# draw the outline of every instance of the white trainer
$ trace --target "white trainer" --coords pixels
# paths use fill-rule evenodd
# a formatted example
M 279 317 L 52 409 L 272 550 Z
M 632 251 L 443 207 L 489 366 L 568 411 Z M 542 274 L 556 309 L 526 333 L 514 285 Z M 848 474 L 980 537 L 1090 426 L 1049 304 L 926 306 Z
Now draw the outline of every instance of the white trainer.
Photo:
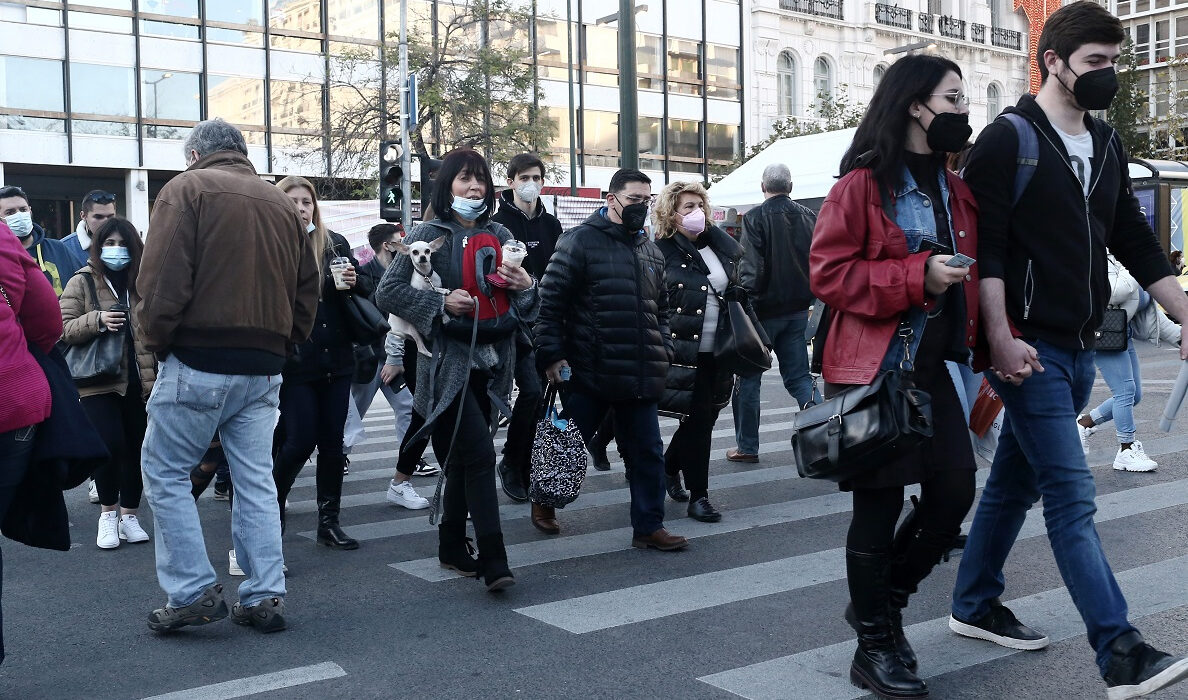
M 395 480 L 392 480 L 387 491 L 386 498 L 387 502 L 413 510 L 418 510 L 428 508 L 430 504 L 428 500 L 418 494 L 412 486 L 410 482 L 406 481 L 397 483 Z
M 120 543 L 120 538 L 118 533 L 119 527 L 119 517 L 117 511 L 106 511 L 101 513 L 98 523 L 98 528 L 96 542 L 97 546 L 102 549 L 113 549 L 118 547 Z
M 1081 444 L 1084 454 L 1087 454 L 1091 451 L 1088 443 L 1088 437 L 1097 432 L 1098 428 L 1096 427 L 1086 428 L 1080 423 L 1079 419 L 1085 416 L 1080 416 L 1076 423 Z
M 1135 472 L 1148 472 L 1156 470 L 1157 464 L 1142 452 L 1140 443 L 1134 441 L 1130 449 L 1119 449 L 1113 463 L 1113 469 L 1120 471 Z
M 130 543 L 141 543 L 149 541 L 150 537 L 148 533 L 140 526 L 137 516 L 133 514 L 126 514 L 119 517 L 118 530 L 119 539 L 124 540 Z
M 88 479 L 88 499 L 91 504 L 100 504 L 99 496 L 97 490 L 97 486 L 93 479 Z

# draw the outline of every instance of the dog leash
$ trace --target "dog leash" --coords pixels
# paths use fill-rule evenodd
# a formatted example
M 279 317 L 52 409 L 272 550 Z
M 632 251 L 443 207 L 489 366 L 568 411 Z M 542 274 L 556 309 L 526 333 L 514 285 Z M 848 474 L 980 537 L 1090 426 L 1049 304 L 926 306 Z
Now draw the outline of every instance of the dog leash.
M 478 302 L 476 298 L 474 306 L 474 320 L 466 365 L 466 373 L 462 387 L 458 397 L 455 422 L 446 456 L 439 475 L 431 503 L 429 518 L 432 525 L 438 524 L 437 516 L 440 508 L 441 497 L 448 471 L 452 454 L 460 427 L 469 385 L 474 354 L 476 347 L 479 322 L 478 311 Z M 431 375 L 436 367 L 436 360 L 431 367 Z M 431 377 L 431 391 L 435 391 L 433 384 L 434 379 Z

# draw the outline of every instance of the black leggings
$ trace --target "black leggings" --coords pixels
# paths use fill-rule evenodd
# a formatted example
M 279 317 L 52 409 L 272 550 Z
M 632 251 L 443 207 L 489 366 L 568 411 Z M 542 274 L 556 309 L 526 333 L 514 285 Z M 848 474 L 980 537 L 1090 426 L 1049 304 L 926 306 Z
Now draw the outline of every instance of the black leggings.
M 443 521 L 465 520 L 468 511 L 472 518 L 476 537 L 500 533 L 501 529 L 495 483 L 495 453 L 489 424 L 490 406 L 486 391 L 489 375 L 479 372 L 471 372 L 467 395 L 459 397 L 437 418 L 432 430 L 432 443 L 438 462 L 447 472 L 443 505 Z M 462 417 L 451 451 L 451 443 L 460 406 Z
M 665 471 L 668 476 L 676 476 L 680 471 L 684 473 L 686 486 L 689 490 L 691 499 L 696 500 L 708 496 L 709 458 L 713 429 L 721 409 L 713 404 L 713 391 L 717 376 L 717 368 L 712 353 L 699 353 L 691 402 L 691 414 L 683 419 L 671 439 L 665 454 Z
M 917 509 L 915 527 L 942 535 L 959 535 L 962 521 L 972 505 L 976 489 L 975 472 L 967 469 L 937 470 L 933 476 L 921 484 L 921 495 Z M 896 525 L 904 503 L 904 486 L 893 486 L 874 489 L 854 489 L 853 494 L 853 515 L 847 538 L 847 548 L 864 553 L 890 553 Z
M 101 504 L 106 506 L 118 505 L 131 511 L 139 507 L 143 488 L 141 473 L 141 449 L 147 425 L 146 405 L 139 395 L 139 382 L 130 387 L 124 397 L 113 392 L 81 398 L 83 408 L 111 455 L 110 459 L 94 471 L 93 476 Z
M 409 441 L 425 426 L 425 420 L 414 408 L 411 413 L 410 423 L 402 440 L 396 466 L 397 472 L 405 476 L 412 476 L 430 441 L 429 437 L 424 437 L 414 442 Z M 416 394 L 417 353 L 418 349 L 414 341 L 406 340 L 403 359 L 404 367 L 403 376 L 411 393 Z
M 317 494 L 319 499 L 327 497 L 337 498 L 341 493 L 343 474 L 343 437 L 350 396 L 351 376 L 330 379 L 321 379 L 296 384 L 283 383 L 280 392 L 280 423 L 278 427 L 280 443 L 274 462 L 274 476 L 277 488 L 278 500 L 282 507 L 298 474 L 316 447 L 318 451 L 317 466 Z

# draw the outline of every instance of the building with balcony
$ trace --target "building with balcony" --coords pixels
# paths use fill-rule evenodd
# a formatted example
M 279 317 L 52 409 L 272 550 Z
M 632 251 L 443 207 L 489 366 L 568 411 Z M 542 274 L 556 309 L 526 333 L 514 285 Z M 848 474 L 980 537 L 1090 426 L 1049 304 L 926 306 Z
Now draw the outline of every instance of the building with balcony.
M 1182 131 L 1188 127 L 1182 116 L 1188 113 L 1188 0 L 1110 0 L 1109 9 L 1122 21 L 1128 37 L 1133 41 L 1133 48 L 1140 73 L 1140 86 L 1149 96 L 1148 117 L 1155 122 L 1156 142 L 1170 143 L 1168 129 L 1176 128 Z M 1182 143 L 1187 135 L 1181 134 L 1179 139 Z

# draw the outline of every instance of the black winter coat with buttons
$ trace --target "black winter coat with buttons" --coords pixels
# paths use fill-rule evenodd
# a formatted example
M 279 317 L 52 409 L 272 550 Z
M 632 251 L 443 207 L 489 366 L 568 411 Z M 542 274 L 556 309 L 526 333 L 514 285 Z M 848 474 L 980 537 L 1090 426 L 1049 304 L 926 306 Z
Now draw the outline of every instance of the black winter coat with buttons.
M 628 232 L 605 217 L 602 209 L 562 236 L 540 282 L 540 313 L 534 329 L 537 352 L 537 366 L 542 372 L 559 360 L 566 359 L 572 371 L 570 389 L 609 402 L 633 400 L 658 401 L 662 395 L 672 351 L 667 290 L 664 281 L 664 259 L 658 248 L 644 234 Z
M 691 413 L 701 336 L 710 288 L 708 267 L 692 241 L 678 233 L 657 243 L 665 258 L 665 278 L 668 288 L 670 307 L 670 332 L 674 347 L 674 356 L 666 380 L 666 387 L 660 403 L 660 413 L 677 417 L 687 416 Z M 709 246 L 726 271 L 730 286 L 738 284 L 738 263 L 742 253 L 741 245 L 718 227 L 710 226 L 702 236 L 709 235 Z M 720 409 L 729 403 L 734 381 L 732 374 L 719 371 L 716 376 L 712 400 L 715 408 Z M 752 313 L 752 321 L 758 328 L 758 322 Z M 718 293 L 725 294 L 725 288 L 719 288 Z
M 359 266 L 346 239 L 337 233 L 328 232 L 334 251 L 328 251 L 322 262 L 322 287 L 313 330 L 308 340 L 296 346 L 283 368 L 283 380 L 288 383 L 302 383 L 324 378 L 333 379 L 353 375 L 355 366 L 352 338 L 348 328 L 343 305 L 343 292 L 336 289 L 329 265 L 330 259 L 334 257 L 348 257 L 358 272 Z M 374 290 L 374 286 L 365 275 L 358 275 L 356 285 L 352 292 L 368 298 Z

